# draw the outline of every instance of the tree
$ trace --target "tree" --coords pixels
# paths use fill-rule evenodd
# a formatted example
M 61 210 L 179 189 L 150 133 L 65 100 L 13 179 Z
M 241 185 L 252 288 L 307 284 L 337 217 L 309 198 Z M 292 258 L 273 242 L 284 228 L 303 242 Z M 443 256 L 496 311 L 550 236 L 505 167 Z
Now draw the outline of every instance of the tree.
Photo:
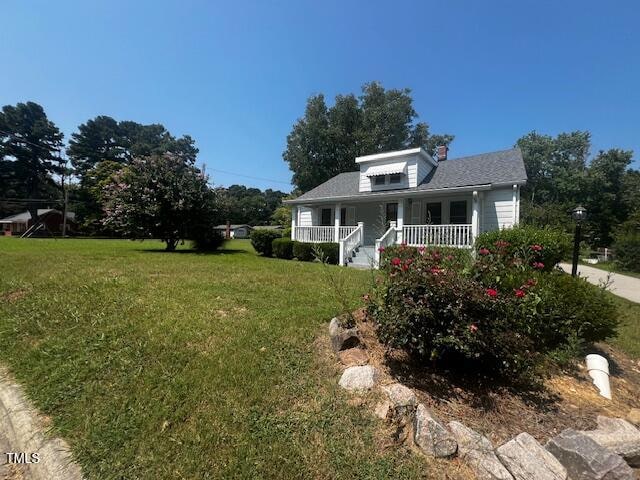
M 281 205 L 282 199 L 287 195 L 280 191 L 276 191 L 269 189 L 263 192 L 259 189 L 255 188 L 248 188 L 242 185 L 230 185 L 224 192 L 226 200 L 228 220 L 237 224 L 264 225 L 269 224 L 274 211 Z
M 55 125 L 47 117 L 42 106 L 33 102 L 19 103 L 15 106 L 5 105 L 0 112 L 0 182 L 0 192 L 10 192 L 14 197 L 27 198 L 54 197 L 58 189 L 54 182 L 53 175 L 64 173 L 64 162 L 61 157 L 63 135 Z M 35 203 L 29 203 L 32 215 L 35 219 L 37 207 Z
M 215 194 L 208 186 L 206 176 L 188 160 L 178 155 L 166 153 L 133 159 L 130 164 L 114 175 L 112 181 L 104 188 L 105 206 L 105 217 L 102 223 L 133 239 L 158 238 L 165 242 L 167 251 L 173 251 L 180 240 L 194 237 L 200 230 L 208 228 L 219 221 Z
M 361 97 L 357 98 L 353 95 L 337 95 L 333 107 L 328 108 L 323 94 L 313 96 L 308 99 L 304 116 L 297 120 L 287 138 L 287 147 L 282 156 L 293 173 L 292 182 L 302 194 L 339 173 L 354 170 L 354 157 L 380 152 L 420 146 L 433 153 L 437 145 L 443 144 L 448 145 L 454 138 L 450 135 L 431 135 L 427 123 L 413 123 L 417 117 L 409 89 L 398 89 L 385 90 L 377 81 L 363 85 Z
M 131 159 L 156 154 L 172 153 L 193 162 L 196 158 L 198 151 L 194 144 L 194 140 L 190 136 L 186 135 L 180 138 L 175 137 L 161 124 L 144 125 L 131 121 L 123 121 L 119 122 L 108 116 L 99 116 L 79 126 L 78 131 L 72 134 L 67 152 L 78 175 L 81 179 L 92 168 L 102 161 L 109 161 L 127 164 Z
M 271 217 L 272 224 L 288 227 L 291 223 L 291 208 L 283 205 L 277 208 L 273 213 Z
M 80 205 L 77 213 L 85 231 L 94 233 L 99 230 L 105 233 L 101 222 L 103 211 L 99 195 L 102 189 L 94 187 L 104 181 L 116 170 L 130 163 L 132 159 L 168 153 L 178 156 L 189 162 L 194 162 L 198 152 L 193 139 L 187 135 L 176 139 L 162 124 L 143 125 L 132 121 L 117 121 L 108 116 L 99 116 L 79 126 L 77 132 L 72 133 L 67 152 L 80 182 L 76 195 Z
M 588 171 L 588 201 L 589 223 L 593 232 L 593 242 L 602 245 L 611 245 L 613 227 L 619 224 L 629 217 L 630 212 L 629 207 L 625 202 L 623 186 L 627 170 L 632 160 L 633 152 L 616 149 L 611 149 L 607 151 L 600 151 L 590 164 Z
M 527 184 L 522 191 L 522 195 L 525 200 L 533 204 L 540 204 L 550 202 L 560 203 L 575 202 L 580 195 L 581 188 L 584 184 L 584 177 L 586 173 L 586 164 L 590 147 L 590 133 L 579 131 L 559 134 L 556 138 L 533 131 L 518 140 L 516 144 L 522 151 L 528 178 Z

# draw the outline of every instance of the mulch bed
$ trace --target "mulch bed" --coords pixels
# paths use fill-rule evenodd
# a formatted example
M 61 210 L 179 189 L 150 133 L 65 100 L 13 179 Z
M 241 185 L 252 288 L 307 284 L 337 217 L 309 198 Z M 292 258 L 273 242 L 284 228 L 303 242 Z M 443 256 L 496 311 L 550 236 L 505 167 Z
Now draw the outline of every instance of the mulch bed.
M 389 350 L 377 341 L 374 324 L 367 320 L 364 310 L 358 310 L 355 314 L 361 337 L 370 356 L 370 363 L 380 369 L 387 376 L 413 389 L 421 402 L 428 406 L 445 422 L 456 420 L 484 434 L 497 446 L 525 430 L 543 443 L 566 428 L 585 430 L 596 428 L 596 415 L 626 418 L 631 408 L 640 408 L 640 365 L 622 352 L 604 344 L 597 345 L 595 353 L 600 353 L 609 359 L 611 375 L 612 402 L 600 396 L 583 366 L 577 365 L 573 371 L 553 373 L 541 386 L 527 388 L 499 385 L 492 381 L 473 375 L 442 371 L 412 363 L 403 351 Z

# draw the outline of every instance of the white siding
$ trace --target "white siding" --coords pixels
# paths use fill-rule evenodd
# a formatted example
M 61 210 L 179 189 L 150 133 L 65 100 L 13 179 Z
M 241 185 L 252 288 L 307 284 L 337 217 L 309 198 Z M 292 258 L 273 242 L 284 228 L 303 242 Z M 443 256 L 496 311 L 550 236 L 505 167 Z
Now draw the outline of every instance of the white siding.
M 427 176 L 433 167 L 432 165 L 416 154 L 401 160 L 397 159 L 384 160 L 364 163 L 360 164 L 360 171 L 359 192 L 366 192 L 407 188 L 414 188 Z M 384 165 L 390 163 L 396 163 L 404 160 L 407 164 L 407 170 L 406 175 L 404 175 L 400 184 L 387 185 L 383 186 L 376 186 L 372 184 L 371 177 L 366 176 L 370 167 Z
M 431 171 L 434 168 L 433 165 L 427 162 L 421 158 L 418 158 L 416 167 L 417 171 L 416 178 L 416 186 L 420 184 Z
M 501 228 L 508 228 L 513 226 L 515 215 L 513 197 L 513 192 L 512 188 L 505 188 L 484 192 L 480 230 L 485 231 L 495 230 Z
M 313 226 L 313 214 L 314 212 L 312 208 L 308 207 L 299 207 L 298 220 L 298 226 Z

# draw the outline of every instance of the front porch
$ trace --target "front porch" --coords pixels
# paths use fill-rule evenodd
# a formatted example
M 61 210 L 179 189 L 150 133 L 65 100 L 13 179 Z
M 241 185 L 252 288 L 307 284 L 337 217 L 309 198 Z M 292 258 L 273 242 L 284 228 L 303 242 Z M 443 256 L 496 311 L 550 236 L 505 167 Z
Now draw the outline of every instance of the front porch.
M 311 243 L 332 242 L 340 244 L 340 264 L 345 265 L 351 262 L 356 251 L 366 251 L 371 257 L 369 264 L 377 265 L 379 261 L 379 251 L 381 247 L 404 243 L 410 246 L 442 246 L 462 248 L 471 248 L 480 230 L 480 218 L 481 210 L 478 191 L 445 198 L 438 197 L 406 198 L 390 201 L 341 203 L 301 206 L 294 206 L 292 214 L 292 240 Z

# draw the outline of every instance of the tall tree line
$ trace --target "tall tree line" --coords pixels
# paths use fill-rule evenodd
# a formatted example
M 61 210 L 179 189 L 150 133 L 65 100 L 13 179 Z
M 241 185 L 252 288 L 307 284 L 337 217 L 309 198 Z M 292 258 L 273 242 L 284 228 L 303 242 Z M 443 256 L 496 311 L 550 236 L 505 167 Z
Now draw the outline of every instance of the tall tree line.
M 590 158 L 591 136 L 587 131 L 564 132 L 554 137 L 533 131 L 519 139 L 516 144 L 522 151 L 528 175 L 528 183 L 523 187 L 521 198 L 523 222 L 539 225 L 556 225 L 570 229 L 573 225 L 570 214 L 571 210 L 579 204 L 584 205 L 588 212 L 586 227 L 587 241 L 594 247 L 611 245 L 618 230 L 627 227 L 627 223 L 640 216 L 640 171 L 632 168 L 633 151 L 614 148 L 600 151 Z
M 357 156 L 421 146 L 432 153 L 438 145 L 447 145 L 453 141 L 453 134 L 431 134 L 428 123 L 416 122 L 418 115 L 414 109 L 410 89 L 385 89 L 378 81 L 364 84 L 359 98 L 353 94 L 337 95 L 332 106 L 328 107 L 323 94 L 314 95 L 307 100 L 304 116 L 295 122 L 289 135 L 283 157 L 293 173 L 292 182 L 300 194 L 304 193 L 339 173 L 353 171 L 355 166 L 354 160 Z

